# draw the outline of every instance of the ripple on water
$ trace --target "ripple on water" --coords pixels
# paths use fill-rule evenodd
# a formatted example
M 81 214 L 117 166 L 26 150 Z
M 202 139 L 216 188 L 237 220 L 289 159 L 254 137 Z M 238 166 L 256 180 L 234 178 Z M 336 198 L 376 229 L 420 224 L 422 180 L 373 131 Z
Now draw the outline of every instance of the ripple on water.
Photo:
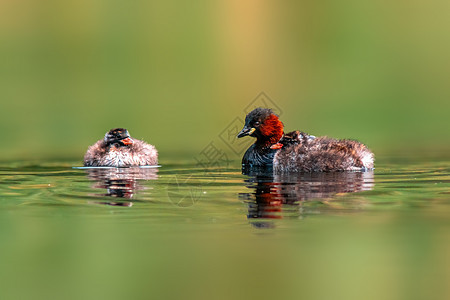
M 162 215 L 175 208 L 184 208 L 183 216 L 189 213 L 209 213 L 224 212 L 233 213 L 245 211 L 245 217 L 249 219 L 269 219 L 296 218 L 310 214 L 337 214 L 385 209 L 409 209 L 438 201 L 443 202 L 448 195 L 448 186 L 450 182 L 449 169 L 445 162 L 439 162 L 410 165 L 395 164 L 387 165 L 378 165 L 376 171 L 358 172 L 316 173 L 281 175 L 263 174 L 243 175 L 238 168 L 221 169 L 217 168 L 203 169 L 191 164 L 169 164 L 160 168 L 84 168 L 73 169 L 70 163 L 49 163 L 40 165 L 14 162 L 10 164 L 3 163 L 0 167 L 1 183 L 0 182 L 1 205 L 10 207 L 16 205 L 52 207 L 57 206 L 96 206 L 103 205 L 125 209 L 133 207 L 133 212 L 139 215 L 139 208 L 148 213 L 150 209 L 154 217 L 160 208 Z M 175 216 L 183 210 L 172 210 L 169 215 Z

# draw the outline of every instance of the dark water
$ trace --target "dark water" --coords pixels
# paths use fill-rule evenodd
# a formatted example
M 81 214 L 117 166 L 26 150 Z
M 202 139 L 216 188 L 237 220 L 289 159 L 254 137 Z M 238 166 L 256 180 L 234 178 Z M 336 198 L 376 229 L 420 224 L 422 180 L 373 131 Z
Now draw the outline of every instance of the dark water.
M 234 168 L 201 168 L 193 164 L 163 162 L 159 169 L 73 169 L 79 162 L 3 162 L 0 167 L 0 252 L 1 266 L 0 295 L 2 299 L 138 299 L 159 298 L 224 299 L 244 298 L 343 299 L 447 299 L 450 295 L 450 166 L 447 159 L 411 160 L 400 163 L 394 159 L 380 158 L 374 172 L 327 173 L 274 176 L 267 174 L 242 175 L 237 161 L 230 163 Z

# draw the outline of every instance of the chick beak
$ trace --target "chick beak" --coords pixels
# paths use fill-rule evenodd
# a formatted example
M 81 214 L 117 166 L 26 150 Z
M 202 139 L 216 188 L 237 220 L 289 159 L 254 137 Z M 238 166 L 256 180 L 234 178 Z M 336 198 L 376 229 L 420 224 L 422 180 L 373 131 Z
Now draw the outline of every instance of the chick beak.
M 257 129 L 253 128 L 250 128 L 246 126 L 238 133 L 237 138 L 240 138 L 245 136 L 250 135 Z
M 132 142 L 131 138 L 128 137 L 121 140 L 121 142 L 125 145 L 129 145 L 133 144 L 133 140 Z

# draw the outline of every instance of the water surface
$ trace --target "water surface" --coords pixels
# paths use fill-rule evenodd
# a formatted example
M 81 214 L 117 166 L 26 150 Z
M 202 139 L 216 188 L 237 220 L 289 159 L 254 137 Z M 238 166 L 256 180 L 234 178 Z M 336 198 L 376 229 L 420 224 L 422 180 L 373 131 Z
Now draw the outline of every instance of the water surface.
M 450 276 L 450 165 L 446 159 L 399 161 L 395 159 L 381 158 L 374 172 L 325 173 L 280 175 L 262 174 L 242 175 L 237 161 L 230 163 L 231 168 L 202 168 L 195 164 L 167 162 L 157 169 L 74 169 L 80 162 L 3 162 L 0 166 L 0 220 L 1 294 L 8 298 L 71 298 L 75 299 L 124 298 L 206 298 L 223 299 L 238 298 L 379 299 L 443 299 L 450 294 L 448 283 Z

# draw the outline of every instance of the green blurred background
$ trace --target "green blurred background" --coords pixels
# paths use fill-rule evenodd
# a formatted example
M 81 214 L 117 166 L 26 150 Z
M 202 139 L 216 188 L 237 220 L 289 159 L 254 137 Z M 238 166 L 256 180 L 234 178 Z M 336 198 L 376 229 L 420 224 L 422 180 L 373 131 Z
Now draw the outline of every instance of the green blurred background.
M 416 1 L 261 1 L 251 0 L 205 1 L 1 0 L 0 5 L 0 128 L 2 132 L 0 160 L 69 158 L 81 161 L 87 147 L 114 127 L 127 127 L 133 136 L 147 141 L 159 148 L 161 164 L 182 157 L 193 158 L 211 142 L 231 153 L 218 136 L 263 91 L 283 110 L 282 118 L 287 130 L 300 129 L 316 135 L 358 139 L 368 144 L 378 157 L 442 153 L 450 149 L 449 115 L 450 109 L 450 0 Z M 360 197 L 379 211 L 359 209 L 320 214 L 282 220 L 274 230 L 260 231 L 251 227 L 246 218 L 248 208 L 237 195 L 250 192 L 245 186 L 246 177 L 236 174 L 206 187 L 205 198 L 192 208 L 175 207 L 167 197 L 168 179 L 177 170 L 161 167 L 158 180 L 147 183 L 152 189 L 148 200 L 135 202 L 133 209 L 83 204 L 93 197 L 83 193 L 91 184 L 84 175 L 66 165 L 53 172 L 28 168 L 3 170 L 0 210 L 0 295 L 5 299 L 146 299 L 166 295 L 170 298 L 217 299 L 282 298 L 331 299 L 442 299 L 449 294 L 449 213 L 446 188 L 448 166 L 442 163 L 428 167 L 379 167 L 375 191 L 341 197 L 338 203 Z M 417 172 L 436 173 L 434 178 L 418 177 Z
M 126 127 L 134 137 L 143 139 L 156 145 L 163 158 L 175 153 L 198 153 L 236 117 L 244 117 L 243 109 L 263 90 L 283 111 L 282 118 L 287 130 L 300 129 L 314 134 L 359 139 L 366 143 L 377 153 L 401 153 L 408 149 L 426 151 L 449 149 L 450 43 L 450 2 L 442 0 L 422 1 L 309 1 L 280 3 L 272 1 L 193 1 L 184 3 L 179 1 L 99 1 L 95 0 L 61 1 L 6 0 L 0 2 L 0 97 L 1 101 L 0 120 L 3 141 L 0 148 L 3 159 L 35 157 L 64 157 L 81 158 L 88 146 L 103 136 L 112 127 Z

